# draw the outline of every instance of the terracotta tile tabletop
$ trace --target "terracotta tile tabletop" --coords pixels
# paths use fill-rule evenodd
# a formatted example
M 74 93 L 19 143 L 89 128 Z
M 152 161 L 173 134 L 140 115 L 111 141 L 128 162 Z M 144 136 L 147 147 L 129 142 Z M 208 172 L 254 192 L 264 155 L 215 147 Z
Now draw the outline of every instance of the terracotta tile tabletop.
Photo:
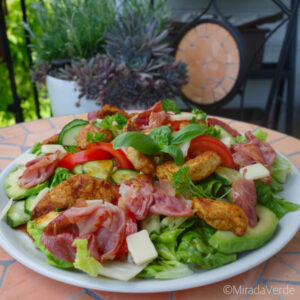
M 208 299 L 289 299 L 295 300 L 300 298 L 300 230 L 287 246 L 272 258 L 258 266 L 242 274 L 218 283 L 192 289 L 168 293 L 146 294 L 130 294 L 105 292 L 72 286 L 45 277 L 29 269 L 18 262 L 0 247 L 0 300 L 11 300 L 18 299 L 22 300 L 51 299 L 60 300 L 117 299 L 139 299 L 143 300 L 150 299 L 162 300 L 167 299 L 181 300 Z M 61 127 L 75 117 L 87 118 L 85 114 L 73 116 L 58 117 L 24 123 L 0 129 L 0 171 L 4 169 L 11 161 L 35 143 L 59 131 Z M 274 148 L 280 151 L 290 159 L 300 171 L 300 140 L 281 133 L 266 129 L 269 134 L 268 140 Z M 223 119 L 238 131 L 255 130 L 257 126 L 227 119 Z M 223 290 L 227 285 L 241 289 L 239 293 L 233 293 Z M 246 292 L 255 289 L 256 293 Z

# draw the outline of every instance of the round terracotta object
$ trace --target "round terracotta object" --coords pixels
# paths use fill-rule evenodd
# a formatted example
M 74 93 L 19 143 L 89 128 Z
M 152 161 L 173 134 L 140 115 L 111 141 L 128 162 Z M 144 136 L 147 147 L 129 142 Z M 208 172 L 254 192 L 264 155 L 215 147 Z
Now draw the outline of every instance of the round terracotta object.
M 185 96 L 192 101 L 198 104 L 207 105 L 215 103 L 225 98 L 227 94 L 231 91 L 238 78 L 240 67 L 240 54 L 238 46 L 235 40 L 229 31 L 221 25 L 209 22 L 200 24 L 188 31 L 181 40 L 177 48 L 175 58 L 177 62 L 181 61 L 187 64 L 189 79 L 188 84 L 183 87 L 182 91 Z

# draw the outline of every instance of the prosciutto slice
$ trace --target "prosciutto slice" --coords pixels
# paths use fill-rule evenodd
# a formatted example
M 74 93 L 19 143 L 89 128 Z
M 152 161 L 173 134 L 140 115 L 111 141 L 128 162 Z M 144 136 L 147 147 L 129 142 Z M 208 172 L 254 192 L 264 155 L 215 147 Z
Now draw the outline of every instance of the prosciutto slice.
M 59 162 L 65 154 L 57 150 L 55 153 L 47 154 L 28 162 L 25 166 L 26 168 L 24 172 L 20 177 L 18 181 L 19 185 L 26 189 L 31 188 L 47 180 L 53 173 Z
M 212 125 L 217 125 L 224 129 L 226 131 L 234 137 L 240 136 L 239 132 L 238 131 L 234 129 L 230 126 L 222 121 L 218 119 L 209 117 L 208 119 L 207 117 L 207 123 L 209 126 Z
M 42 242 L 45 246 L 55 257 L 64 259 L 68 261 L 74 261 L 76 252 L 76 248 L 72 246 L 74 239 L 79 238 L 88 239 L 88 248 L 92 256 L 101 262 L 114 259 L 124 240 L 126 229 L 126 220 L 125 213 L 121 208 L 109 203 L 95 203 L 89 206 L 77 208 L 78 207 L 72 207 L 61 214 L 46 227 L 44 228 L 42 236 Z
M 149 177 L 145 175 L 138 175 L 136 179 L 132 181 L 123 181 L 119 189 L 121 196 L 118 204 L 134 214 L 137 220 L 141 220 L 145 219 L 148 213 L 159 214 L 167 216 L 179 217 L 182 216 L 192 216 L 193 212 L 191 208 L 191 201 L 181 200 L 175 197 L 175 192 L 170 183 L 164 182 L 155 182 L 153 185 Z
M 233 202 L 241 207 L 247 216 L 248 218 L 248 222 L 251 227 L 255 226 L 257 222 L 257 218 L 256 214 L 255 207 L 257 203 L 257 196 L 254 181 L 247 180 L 243 178 L 239 179 L 233 183 L 232 188 L 230 193 L 230 197 Z

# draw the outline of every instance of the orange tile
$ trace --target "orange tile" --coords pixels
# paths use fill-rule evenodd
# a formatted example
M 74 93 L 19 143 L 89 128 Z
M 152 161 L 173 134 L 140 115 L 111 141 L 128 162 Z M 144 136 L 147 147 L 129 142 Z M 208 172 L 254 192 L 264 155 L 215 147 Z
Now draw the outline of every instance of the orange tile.
M 258 279 L 259 275 L 262 270 L 263 264 L 262 264 L 246 272 L 232 278 L 213 284 L 197 288 L 186 290 L 174 292 L 174 300 L 190 300 L 199 299 L 201 294 L 201 299 L 217 300 L 222 299 L 233 299 L 237 300 L 240 299 L 244 299 L 245 295 L 237 295 L 235 291 L 241 286 L 243 289 L 248 288 L 253 286 Z M 226 286 L 230 286 L 230 287 L 226 289 Z
M 7 139 L 1 143 L 6 143 L 18 145 L 22 145 L 20 146 L 24 145 L 25 140 L 26 136 L 27 135 L 20 135 L 20 136 Z
M 0 159 L 0 167 L 1 169 L 5 169 L 12 161 L 13 160 L 4 159 Z
M 283 299 L 288 300 L 297 300 L 299 299 L 300 291 L 300 286 L 298 285 L 289 284 L 285 283 L 269 282 L 268 281 L 268 285 L 273 289 L 273 293 L 276 294 L 276 293 L 280 295 Z
M 64 300 L 68 299 L 77 294 L 83 289 L 81 288 L 69 285 L 50 279 L 39 274 L 31 270 L 16 262 L 9 267 L 6 274 L 2 284 L 1 291 L 1 298 L 6 300 L 11 299 L 34 300 L 41 300 L 39 299 L 48 300 Z
M 300 253 L 300 241 L 295 239 L 292 239 L 280 252 L 280 253 L 285 252 L 290 252 L 299 251 Z M 297 239 L 297 235 L 300 236 L 300 235 L 299 231 L 295 236 Z
M 290 265 L 300 270 L 300 263 L 299 254 L 278 254 L 275 256 L 281 259 L 281 260 Z
M 2 144 L 0 147 L 0 157 L 14 158 L 18 156 L 22 153 L 21 148 L 19 146 L 15 146 L 5 145 Z
M 294 238 L 299 239 L 300 241 L 300 230 L 295 234 Z
M 81 295 L 77 297 L 76 296 L 76 300 L 92 300 L 95 298 L 93 297 L 92 297 L 86 294 L 82 294 L 84 295 Z
M 251 295 L 246 299 L 257 300 L 276 300 L 274 299 L 278 300 L 278 297 L 272 293 L 272 291 L 271 287 L 269 287 L 263 284 L 258 284 L 253 290 L 251 289 L 248 293 Z
M 62 127 L 73 120 L 74 118 L 74 116 L 72 115 L 67 115 L 69 116 L 65 116 L 55 117 L 51 118 L 51 122 L 56 126 L 54 127 L 60 128 Z
M 296 154 L 298 155 L 294 155 L 290 157 L 288 157 L 291 162 L 298 168 L 299 171 L 300 169 L 300 154 Z
M 285 137 L 286 135 L 282 133 L 272 130 L 265 128 L 262 127 L 262 130 L 266 131 L 268 134 L 267 138 L 267 142 L 273 142 L 277 140 Z
M 5 267 L 4 266 L 0 265 L 0 278 L 1 280 Z
M 88 114 L 86 113 L 82 113 L 80 114 L 76 114 L 76 118 L 79 119 L 87 120 Z M 99 105 L 99 110 L 101 108 Z
M 26 146 L 31 146 L 35 143 L 37 142 L 41 142 L 45 139 L 50 137 L 58 132 L 58 129 L 52 129 L 50 130 L 45 131 L 38 133 L 36 133 L 28 134 L 26 141 Z
M 27 128 L 29 131 L 34 133 L 36 132 L 40 132 L 48 130 L 52 128 L 53 128 L 50 123 L 48 119 L 40 119 L 42 120 L 30 121 L 32 122 L 23 123 L 23 126 Z
M 273 257 L 268 262 L 268 263 L 267 267 L 262 277 L 264 279 L 285 280 L 300 281 L 300 274 L 297 274 L 297 271 L 293 269 L 277 259 Z
M 26 133 L 26 132 L 21 126 L 17 125 L 12 125 L 14 126 L 3 127 L 5 128 L 0 128 L 0 136 L 5 137 L 3 138 L 8 138 L 15 137 L 21 135 L 25 135 Z
M 170 298 L 170 294 L 168 293 L 157 293 L 145 294 L 137 293 L 139 294 L 133 293 L 135 294 L 122 293 L 118 293 L 106 292 L 98 291 L 94 290 L 95 293 L 100 296 L 105 300 L 154 300 L 152 299 L 159 300 L 169 300 Z
M 0 260 L 13 260 L 13 259 L 1 246 L 0 249 Z
M 280 140 L 276 142 L 272 143 L 272 147 L 273 147 L 277 150 L 283 153 L 283 154 L 287 154 L 299 151 L 300 153 L 300 143 L 298 139 L 288 136 L 286 139 Z
M 251 130 L 249 131 L 253 130 L 259 126 L 256 125 L 247 123 L 239 121 L 237 121 L 233 120 L 229 125 L 235 129 L 242 133 L 246 133 L 244 132 Z

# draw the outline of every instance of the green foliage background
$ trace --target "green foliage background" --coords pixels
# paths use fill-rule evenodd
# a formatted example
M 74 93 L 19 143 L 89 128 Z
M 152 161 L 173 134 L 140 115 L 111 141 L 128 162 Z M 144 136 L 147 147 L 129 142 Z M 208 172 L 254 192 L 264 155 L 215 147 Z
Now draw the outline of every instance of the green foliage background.
M 26 121 L 37 119 L 31 82 L 30 75 L 29 65 L 24 35 L 24 30 L 22 20 L 22 14 L 20 2 L 19 0 L 7 0 L 8 14 L 5 19 L 6 20 L 7 32 L 10 45 L 11 54 L 13 62 L 18 96 L 23 99 L 22 102 L 22 107 L 24 119 Z M 0 63 L 0 127 L 11 125 L 15 124 L 14 115 L 7 112 L 7 105 L 13 102 L 13 99 L 11 91 L 9 76 L 6 63 Z M 50 103 L 48 99 L 44 99 L 44 91 L 39 91 L 40 104 L 42 117 L 45 118 L 50 117 Z M 27 14 L 30 24 L 35 25 L 31 17 L 30 10 L 31 4 L 36 0 L 26 0 Z

